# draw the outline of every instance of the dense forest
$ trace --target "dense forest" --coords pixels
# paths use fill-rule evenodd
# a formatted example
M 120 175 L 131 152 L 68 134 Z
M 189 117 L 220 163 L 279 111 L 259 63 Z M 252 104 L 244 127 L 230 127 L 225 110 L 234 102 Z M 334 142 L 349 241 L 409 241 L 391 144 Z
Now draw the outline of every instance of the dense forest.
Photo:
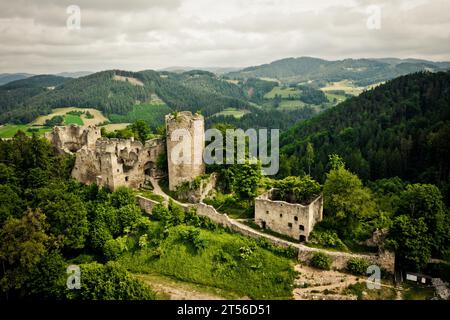
M 449 160 L 450 147 L 449 143 L 450 129 L 450 72 L 442 73 L 419 73 L 401 77 L 346 101 L 312 119 L 300 122 L 282 135 L 281 146 L 281 176 L 311 172 L 313 176 L 323 182 L 329 155 L 333 153 L 341 155 L 351 171 L 357 173 L 364 181 L 397 176 L 408 181 L 415 182 L 433 183 L 440 187 L 445 196 L 446 201 L 450 201 L 449 176 Z M 308 144 L 315 150 L 313 160 L 308 166 L 307 151 Z

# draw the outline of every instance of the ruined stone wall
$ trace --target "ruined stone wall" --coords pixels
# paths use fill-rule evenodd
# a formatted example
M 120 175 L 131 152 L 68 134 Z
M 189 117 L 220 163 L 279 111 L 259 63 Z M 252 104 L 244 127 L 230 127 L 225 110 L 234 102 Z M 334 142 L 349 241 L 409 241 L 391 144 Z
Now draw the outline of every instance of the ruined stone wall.
M 322 196 L 320 196 L 308 205 L 295 204 L 282 201 L 271 200 L 272 190 L 255 199 L 255 223 L 264 228 L 268 228 L 274 231 L 291 237 L 298 240 L 299 240 L 302 235 L 302 240 L 307 241 L 310 233 L 316 223 L 322 220 L 323 202 Z
M 151 199 L 146 198 L 142 196 L 138 195 L 136 198 L 138 204 L 142 210 L 148 214 L 151 214 L 154 207 L 160 203 L 156 201 Z
M 203 116 L 189 112 L 179 112 L 175 114 L 166 115 L 165 120 L 166 122 L 168 171 L 169 175 L 169 189 L 174 191 L 178 185 L 187 181 L 191 181 L 196 177 L 205 173 L 205 165 L 203 161 L 204 144 L 205 140 L 204 125 L 204 120 Z M 189 137 L 184 136 L 179 138 L 175 137 L 174 132 L 181 132 L 177 129 L 183 130 Z M 182 159 L 187 159 L 187 161 L 179 161 Z
M 194 189 L 186 190 L 181 192 L 179 187 L 177 190 L 177 199 L 181 201 L 186 201 L 192 203 L 197 203 L 202 201 L 209 193 L 212 190 L 216 187 L 217 181 L 217 173 L 212 173 L 212 174 L 203 179 L 202 180 L 199 187 Z
M 96 183 L 101 186 L 114 190 L 121 186 L 133 188 L 140 188 L 146 184 L 146 175 L 151 176 L 156 176 L 158 172 L 156 165 L 159 156 L 165 152 L 163 139 L 154 139 L 146 141 L 144 145 L 139 141 L 132 139 L 109 139 L 103 138 L 97 140 L 94 147 L 89 148 L 87 145 L 78 151 L 72 176 L 79 181 L 87 184 Z
M 45 134 L 45 137 L 49 140 L 59 153 L 74 153 L 81 149 L 82 147 L 86 146 L 90 148 L 94 147 L 96 142 L 101 136 L 100 129 L 94 126 L 82 127 L 75 125 L 70 125 L 68 126 L 55 126 L 52 131 Z

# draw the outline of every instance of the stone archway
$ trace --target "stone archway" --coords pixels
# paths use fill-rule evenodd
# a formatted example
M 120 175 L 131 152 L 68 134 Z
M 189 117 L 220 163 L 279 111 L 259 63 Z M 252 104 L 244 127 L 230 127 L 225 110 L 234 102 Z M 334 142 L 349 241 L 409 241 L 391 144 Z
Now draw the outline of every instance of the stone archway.
M 151 177 L 155 176 L 157 167 L 156 168 L 156 163 L 152 161 L 149 161 L 144 164 L 144 172 L 145 176 L 147 176 Z

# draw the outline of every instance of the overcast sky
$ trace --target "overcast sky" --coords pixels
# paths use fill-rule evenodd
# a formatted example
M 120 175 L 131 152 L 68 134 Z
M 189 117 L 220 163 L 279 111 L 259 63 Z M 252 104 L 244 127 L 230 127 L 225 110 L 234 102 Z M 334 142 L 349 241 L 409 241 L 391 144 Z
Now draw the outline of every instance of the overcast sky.
M 260 64 L 287 57 L 311 56 L 329 59 L 376 57 L 422 58 L 436 61 L 450 60 L 450 0 L 232 0 L 0 0 L 0 73 L 7 72 L 51 73 L 83 70 L 96 71 L 113 68 L 129 70 L 157 69 L 173 66 L 185 66 L 202 67 L 210 66 L 229 67 L 241 67 Z M 81 9 L 80 29 L 67 28 L 67 20 L 74 22 L 67 10 L 69 5 L 76 5 Z M 376 28 L 377 10 L 372 8 L 381 8 L 380 29 Z

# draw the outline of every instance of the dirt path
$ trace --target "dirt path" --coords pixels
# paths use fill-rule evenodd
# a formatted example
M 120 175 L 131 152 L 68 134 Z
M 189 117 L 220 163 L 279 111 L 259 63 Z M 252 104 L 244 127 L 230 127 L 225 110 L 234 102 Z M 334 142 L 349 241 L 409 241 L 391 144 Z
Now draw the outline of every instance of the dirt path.
M 191 206 L 190 204 L 182 203 L 177 200 L 172 198 L 164 192 L 161 188 L 159 184 L 159 180 L 154 178 L 155 177 L 149 177 L 149 179 L 153 187 L 153 188 L 152 192 L 157 195 L 159 195 L 163 197 L 165 202 L 168 203 L 170 199 L 171 200 L 177 204 L 185 208 Z
M 155 292 L 159 294 L 161 299 L 178 300 L 223 300 L 228 298 L 235 299 L 240 297 L 233 294 L 217 288 L 208 287 L 202 285 L 175 280 L 166 276 L 158 275 L 138 274 L 135 276 L 150 286 Z
M 319 270 L 308 266 L 296 265 L 295 270 L 300 273 L 295 282 L 298 288 L 294 289 L 293 295 L 296 300 L 326 299 L 343 300 L 356 299 L 356 296 L 348 295 L 344 295 L 342 291 L 350 285 L 360 282 L 363 282 L 355 276 L 335 271 L 331 271 Z

